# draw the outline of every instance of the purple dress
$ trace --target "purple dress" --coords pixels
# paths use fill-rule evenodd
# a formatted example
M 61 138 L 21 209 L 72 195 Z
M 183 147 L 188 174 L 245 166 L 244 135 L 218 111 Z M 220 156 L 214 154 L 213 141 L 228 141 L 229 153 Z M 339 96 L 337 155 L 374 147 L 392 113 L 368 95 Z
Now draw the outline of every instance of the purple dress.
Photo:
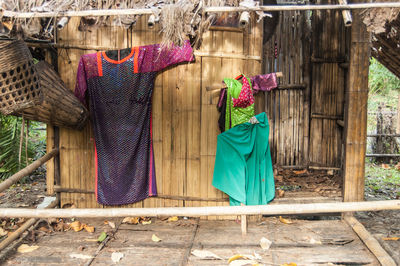
M 157 195 L 152 140 L 152 120 L 151 115 L 152 95 L 155 79 L 157 72 L 173 64 L 193 60 L 192 49 L 188 41 L 181 47 L 176 46 L 160 51 L 159 44 L 130 48 L 130 55 L 118 61 L 108 58 L 105 52 L 99 52 L 82 56 L 79 63 L 75 90 L 75 94 L 84 104 L 88 100 L 95 140 L 96 186 L 96 198 L 99 203 L 107 205 L 118 205 L 134 203 L 148 197 Z

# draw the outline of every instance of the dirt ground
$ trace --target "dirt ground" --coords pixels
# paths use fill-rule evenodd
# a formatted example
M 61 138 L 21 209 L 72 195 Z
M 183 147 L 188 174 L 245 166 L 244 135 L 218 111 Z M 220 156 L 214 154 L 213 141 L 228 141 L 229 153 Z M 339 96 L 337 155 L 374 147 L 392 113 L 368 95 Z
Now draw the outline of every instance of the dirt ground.
M 346 252 L 351 246 L 334 244 L 335 251 L 325 249 L 332 245 L 315 246 L 314 244 L 330 238 L 335 240 L 335 236 L 324 236 L 328 231 L 336 232 L 337 230 L 327 229 L 314 234 L 323 227 L 341 221 L 335 220 L 320 224 L 315 221 L 295 220 L 294 224 L 304 228 L 292 229 L 296 232 L 307 230 L 311 233 L 293 238 L 294 234 L 288 228 L 293 225 L 282 224 L 276 217 L 269 217 L 262 223 L 254 224 L 249 226 L 250 235 L 245 241 L 240 236 L 240 225 L 232 220 L 229 225 L 216 222 L 207 223 L 202 221 L 197 225 L 197 220 L 192 219 L 184 220 L 180 218 L 178 222 L 174 223 L 153 219 L 150 225 L 135 225 L 122 224 L 115 235 L 101 252 L 96 257 L 94 265 L 112 265 L 111 257 L 113 253 L 123 253 L 125 257 L 121 261 L 120 265 L 129 265 L 134 256 L 141 255 L 149 260 L 135 265 L 145 265 L 149 263 L 174 265 L 186 258 L 188 265 L 227 265 L 220 260 L 204 260 L 189 253 L 194 250 L 211 250 L 225 260 L 239 252 L 246 254 L 261 254 L 261 262 L 269 262 L 265 265 L 279 265 L 279 263 L 290 263 L 290 259 L 310 265 L 318 262 L 311 260 L 315 255 L 310 254 L 310 247 L 322 254 L 333 254 L 339 250 Z M 84 230 L 77 232 L 70 230 L 63 232 L 63 224 L 70 223 L 74 220 L 65 220 L 55 223 L 41 222 L 21 243 L 40 247 L 36 253 L 18 253 L 14 250 L 7 255 L 7 264 L 36 265 L 66 264 L 83 265 L 88 259 L 70 257 L 70 254 L 83 254 L 89 256 L 93 256 L 100 244 L 96 241 L 102 231 L 112 234 L 113 230 L 110 226 L 105 224 L 103 220 L 81 220 L 96 229 L 94 233 L 89 233 Z M 381 211 L 379 212 L 363 212 L 357 213 L 357 217 L 396 261 L 400 266 L 400 240 L 395 241 L 393 237 L 400 237 L 400 211 Z M 31 208 L 37 206 L 43 199 L 45 195 L 45 182 L 43 178 L 27 184 L 17 185 L 0 194 L 0 207 L 21 207 Z M 7 232 L 15 231 L 25 220 L 21 219 L 0 219 L 0 227 Z M 274 242 L 269 253 L 261 249 L 259 242 L 263 235 Z M 370 258 L 361 245 L 352 247 L 360 250 L 360 254 L 364 254 L 366 261 L 360 261 L 361 265 L 375 265 L 376 261 Z M 204 234 L 197 234 L 191 249 L 187 246 L 193 236 L 193 231 L 196 226 L 200 231 L 205 229 Z M 222 235 L 218 236 L 222 242 L 215 246 L 209 241 L 216 238 L 218 233 L 215 228 L 219 228 Z M 162 239 L 162 249 L 155 242 L 150 240 L 153 233 Z M 319 258 L 325 258 L 326 263 L 335 261 L 335 257 L 325 257 L 320 254 Z M 144 248 L 149 248 L 154 254 L 147 257 Z M 351 260 L 363 259 L 345 254 Z M 295 256 L 291 256 L 290 249 L 294 249 Z M 311 229 L 313 221 L 317 229 Z M 359 241 L 355 236 L 352 242 Z M 375 194 L 373 200 L 379 200 Z M 250 246 L 243 245 L 248 241 Z M 68 247 L 65 253 L 60 252 Z M 115 220 L 116 225 L 121 221 Z M 336 183 L 331 186 L 337 188 Z M 1 239 L 7 237 L 3 235 Z

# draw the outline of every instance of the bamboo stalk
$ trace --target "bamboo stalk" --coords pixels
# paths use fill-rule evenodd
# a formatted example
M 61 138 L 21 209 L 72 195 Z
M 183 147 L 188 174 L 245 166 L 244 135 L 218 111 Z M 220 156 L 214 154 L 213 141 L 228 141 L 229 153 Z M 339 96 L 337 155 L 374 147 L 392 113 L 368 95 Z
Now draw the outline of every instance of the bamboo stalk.
M 259 11 L 284 11 L 307 10 L 344 10 L 359 9 L 382 8 L 393 8 L 400 7 L 400 3 L 396 2 L 388 2 L 384 3 L 370 3 L 348 4 L 307 5 L 277 5 L 269 6 L 247 7 L 229 7 L 225 6 L 221 7 L 208 7 L 204 8 L 203 12 L 208 13 L 230 12 Z M 133 15 L 150 15 L 154 12 L 149 8 L 143 8 L 139 9 L 109 9 L 91 10 L 71 11 L 43 12 L 39 13 L 35 12 L 16 12 L 2 9 L 1 12 L 4 17 L 18 18 L 51 17 L 75 17 L 98 16 L 110 16 Z
M 19 237 L 22 233 L 28 229 L 37 222 L 40 217 L 36 218 L 31 218 L 27 221 L 15 231 L 8 236 L 7 238 L 0 242 L 0 251 L 7 247 L 10 244 Z M 47 206 L 44 208 L 53 208 L 57 206 L 60 200 L 56 199 Z
M 342 170 L 341 168 L 337 167 L 332 167 L 316 166 L 310 166 L 307 168 L 315 170 L 333 170 L 338 171 Z
M 59 150 L 54 148 L 51 152 L 45 155 L 37 160 L 31 164 L 22 169 L 15 174 L 13 175 L 9 178 L 1 183 L 0 184 L 0 192 L 1 192 L 8 188 L 12 185 L 17 182 L 24 177 L 30 174 L 31 173 L 46 162 L 53 157 L 58 154 Z
M 379 243 L 366 229 L 354 216 L 345 215 L 343 218 L 352 228 L 353 230 L 360 238 L 365 244 L 368 248 L 375 256 L 381 264 L 381 265 L 390 266 L 394 265 L 393 266 L 397 265 L 393 259 L 381 246 Z
M 344 24 L 347 28 L 348 27 L 352 25 L 352 16 L 350 10 L 342 10 L 342 14 L 344 22 Z M 339 4 L 344 5 L 348 4 L 347 1 L 348 0 L 338 0 L 338 2 Z
M 46 218 L 57 217 L 62 218 L 85 217 L 89 218 L 106 217 L 110 218 L 115 217 L 142 216 L 154 217 L 165 216 L 186 216 L 191 217 L 208 216 L 255 215 L 286 215 L 295 214 L 332 213 L 362 211 L 395 210 L 400 210 L 400 200 L 389 200 L 385 201 L 353 202 L 320 203 L 302 204 L 257 205 L 253 206 L 221 206 L 199 207 L 176 207 L 154 208 L 101 208 L 63 209 L 32 209 L 0 208 L 0 217 L 5 218 L 17 217 L 26 218 L 34 217 L 35 218 Z
M 400 157 L 400 154 L 366 154 L 366 157 Z

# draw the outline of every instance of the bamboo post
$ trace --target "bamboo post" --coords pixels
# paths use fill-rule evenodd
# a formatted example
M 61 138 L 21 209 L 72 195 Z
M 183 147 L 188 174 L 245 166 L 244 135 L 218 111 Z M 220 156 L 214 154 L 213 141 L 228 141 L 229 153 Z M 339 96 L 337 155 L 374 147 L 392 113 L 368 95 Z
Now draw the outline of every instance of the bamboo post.
M 46 162 L 53 157 L 58 154 L 59 150 L 54 148 L 51 152 L 45 155 L 26 167 L 22 169 L 15 174 L 13 175 L 9 178 L 1 183 L 0 184 L 0 192 L 1 192 L 8 188 L 12 185 L 17 182 L 24 177 L 30 174 L 31 173 Z
M 365 244 L 368 248 L 375 256 L 381 264 L 381 265 L 390 266 L 395 266 L 397 265 L 393 259 L 381 246 L 379 243 L 366 229 L 354 216 L 350 215 L 346 215 L 342 218 L 352 227 L 353 230 L 360 238 Z
M 362 22 L 361 16 L 358 10 L 353 13 L 353 24 L 351 28 L 350 58 L 349 63 L 348 76 L 345 97 L 345 115 L 344 119 L 345 123 L 344 134 L 344 163 L 343 168 L 344 178 L 343 195 L 344 201 L 360 201 L 364 199 L 365 160 L 367 132 L 367 111 L 368 89 L 368 79 L 370 48 L 370 34 L 366 31 L 366 27 Z
M 249 215 L 278 215 L 334 213 L 346 212 L 363 211 L 394 210 L 400 210 L 400 200 L 389 200 L 387 201 L 353 202 L 319 203 L 305 204 L 290 204 L 268 205 L 238 206 L 221 206 L 199 207 L 175 207 L 153 208 L 104 208 L 60 209 L 30 209 L 8 208 L 0 208 L 0 217 L 5 218 L 12 218 L 16 217 L 27 218 L 50 218 L 54 217 L 65 218 L 78 218 L 82 217 L 93 218 L 106 217 L 110 218 L 117 217 L 140 216 L 154 217 L 173 216 L 185 216 L 189 217 L 210 216 L 226 216 Z
M 248 27 L 250 19 L 250 13 L 246 11 L 244 12 L 242 12 L 240 16 L 239 22 L 239 26 L 242 28 L 244 28 Z
M 7 247 L 10 244 L 19 237 L 22 233 L 28 229 L 37 222 L 39 218 L 31 218 L 27 221 L 15 231 L 8 236 L 7 238 L 0 242 L 0 251 Z M 56 199 L 47 206 L 45 207 L 48 208 L 53 208 L 57 206 L 60 200 Z
M 156 18 L 154 14 L 150 15 L 147 24 L 148 22 L 148 26 L 150 29 L 154 28 L 156 20 Z
M 350 27 L 352 24 L 352 16 L 350 10 L 342 10 L 342 14 L 344 22 L 344 24 L 346 27 Z M 347 0 L 338 0 L 338 3 L 342 5 L 346 5 L 347 4 Z
M 241 215 L 241 228 L 242 236 L 246 236 L 247 234 L 247 216 L 245 215 Z M 241 205 L 241 206 L 245 206 L 242 202 Z

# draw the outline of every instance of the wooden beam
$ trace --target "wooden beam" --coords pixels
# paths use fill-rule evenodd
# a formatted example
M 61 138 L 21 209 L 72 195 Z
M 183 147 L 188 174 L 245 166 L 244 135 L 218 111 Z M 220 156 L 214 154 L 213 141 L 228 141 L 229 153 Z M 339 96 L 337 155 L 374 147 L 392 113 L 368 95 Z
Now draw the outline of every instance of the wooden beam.
M 362 21 L 359 10 L 353 13 L 353 24 L 351 28 L 350 58 L 349 63 L 348 76 L 345 97 L 345 103 L 344 154 L 344 191 L 343 193 L 344 201 L 360 201 L 364 199 L 364 185 L 366 144 L 367 122 L 368 79 L 370 48 L 370 35 L 366 30 L 366 28 Z
M 381 246 L 379 243 L 366 229 L 354 216 L 350 215 L 344 215 L 343 219 L 350 225 L 353 230 L 360 238 L 368 248 L 375 256 L 381 264 L 381 265 L 388 266 L 395 266 L 397 265 L 393 259 Z
M 54 217 L 65 218 L 78 218 L 82 217 L 93 218 L 106 217 L 110 218 L 115 217 L 142 216 L 154 217 L 167 216 L 185 216 L 189 217 L 210 216 L 254 215 L 271 215 L 312 214 L 349 212 L 360 211 L 399 210 L 400 210 L 400 200 L 389 200 L 385 201 L 353 202 L 320 203 L 302 204 L 257 205 L 249 206 L 221 206 L 199 207 L 175 207 L 153 208 L 86 208 L 54 209 L 38 209 L 0 208 L 0 218 L 13 218 L 17 217 L 26 218 L 50 218 Z
M 382 8 L 393 8 L 400 7 L 400 3 L 396 2 L 389 2 L 385 3 L 370 3 L 348 4 L 307 5 L 276 5 L 268 6 L 246 7 L 229 7 L 225 6 L 219 7 L 204 7 L 203 12 L 209 13 L 232 12 L 248 12 L 250 11 L 254 12 L 259 11 L 284 11 L 307 10 L 344 10 L 359 9 Z M 66 17 L 107 16 L 138 15 L 152 15 L 153 13 L 152 9 L 148 8 L 134 8 L 132 9 L 106 9 L 92 10 L 70 11 L 39 12 L 19 12 L 1 9 L 1 12 L 4 17 L 17 18 L 23 19 L 24 18 Z
M 45 155 L 37 160 L 31 164 L 22 169 L 1 183 L 0 184 L 0 192 L 1 192 L 8 188 L 12 185 L 14 184 L 24 177 L 28 175 L 38 168 L 53 157 L 58 154 L 59 150 L 54 148 L 51 152 Z

